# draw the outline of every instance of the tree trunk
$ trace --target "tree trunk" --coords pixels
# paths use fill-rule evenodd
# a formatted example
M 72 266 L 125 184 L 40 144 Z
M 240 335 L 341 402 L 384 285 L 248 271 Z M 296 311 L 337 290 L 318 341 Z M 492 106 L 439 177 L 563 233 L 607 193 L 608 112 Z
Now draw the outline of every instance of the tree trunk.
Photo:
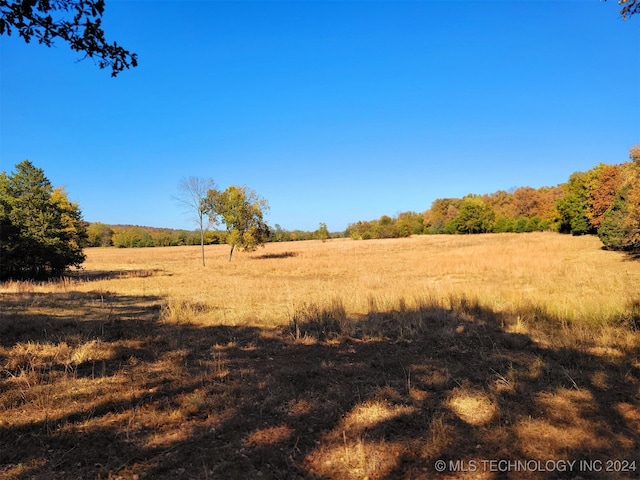
M 234 249 L 235 245 L 231 245 L 231 248 L 229 256 L 229 262 L 231 262 L 232 256 Z
M 204 239 L 204 230 L 201 225 L 200 234 L 201 232 L 201 241 L 202 259 L 202 265 L 205 266 L 205 258 Z

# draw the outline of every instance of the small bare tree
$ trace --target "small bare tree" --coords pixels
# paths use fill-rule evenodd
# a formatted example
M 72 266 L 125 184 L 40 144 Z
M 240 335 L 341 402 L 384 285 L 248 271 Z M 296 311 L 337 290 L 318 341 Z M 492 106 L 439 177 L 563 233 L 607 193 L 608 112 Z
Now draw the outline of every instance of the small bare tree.
M 209 217 L 206 201 L 209 190 L 215 189 L 215 182 L 211 178 L 206 179 L 191 176 L 181 179 L 178 186 L 179 194 L 173 198 L 181 204 L 187 213 L 194 215 L 193 220 L 198 226 L 200 233 L 202 256 L 202 265 L 205 266 L 204 236 L 205 232 L 215 221 L 215 217 Z

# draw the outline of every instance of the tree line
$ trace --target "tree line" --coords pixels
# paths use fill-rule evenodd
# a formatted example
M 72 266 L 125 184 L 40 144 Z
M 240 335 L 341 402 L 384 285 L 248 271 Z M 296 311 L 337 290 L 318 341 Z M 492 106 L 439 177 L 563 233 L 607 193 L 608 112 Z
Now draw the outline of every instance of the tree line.
M 133 226 L 112 226 L 97 222 L 89 224 L 83 220 L 79 205 L 69 199 L 64 189 L 53 187 L 42 171 L 27 160 L 17 164 L 14 173 L 0 172 L 0 279 L 36 279 L 62 275 L 67 268 L 80 267 L 84 259 L 83 248 L 87 246 L 142 247 L 201 244 L 204 265 L 204 245 L 225 243 L 230 246 L 229 261 L 236 247 L 249 252 L 268 242 L 320 239 L 324 241 L 335 236 L 346 236 L 355 239 L 396 238 L 419 234 L 468 234 L 510 232 L 552 231 L 575 235 L 596 234 L 606 249 L 640 251 L 640 144 L 630 149 L 630 161 L 612 165 L 602 163 L 587 171 L 573 173 L 566 182 L 554 187 L 524 187 L 482 195 L 470 194 L 461 198 L 438 198 L 424 213 L 404 212 L 394 217 L 384 215 L 376 220 L 351 223 L 343 234 L 331 234 L 323 222 L 314 232 L 269 227 L 262 216 L 268 208 L 268 202 L 246 186 L 230 186 L 224 190 L 217 189 L 212 181 L 191 178 L 182 183 L 182 203 L 195 214 L 198 230 L 192 231 Z M 210 229 L 223 224 L 226 229 Z
M 431 208 L 420 214 L 413 212 L 404 212 L 395 217 L 384 215 L 377 220 L 359 221 L 348 225 L 346 235 L 355 239 L 394 238 L 408 236 L 412 234 L 465 234 L 515 232 L 552 231 L 576 235 L 597 234 L 607 249 L 634 250 L 640 249 L 640 144 L 630 149 L 630 161 L 612 165 L 601 163 L 588 171 L 573 173 L 566 182 L 554 187 L 521 187 L 509 191 L 501 190 L 488 194 L 470 194 L 460 198 L 438 198 L 432 202 Z
M 87 247 L 105 247 L 132 248 L 174 246 L 201 245 L 200 232 L 181 229 L 157 228 L 148 226 L 126 225 L 110 225 L 99 222 L 87 223 Z M 206 245 L 225 243 L 226 236 L 224 231 L 206 231 L 204 241 Z
M 387 215 L 382 215 L 378 220 L 360 221 L 349 224 L 345 232 L 345 236 L 354 239 L 361 239 L 365 240 L 383 238 L 396 238 L 407 237 L 414 234 L 424 234 L 424 219 L 423 214 L 414 212 L 404 212 L 395 217 L 391 217 Z
M 137 248 L 148 247 L 181 246 L 193 246 L 201 244 L 201 236 L 199 230 L 174 229 L 132 225 L 110 225 L 99 222 L 86 223 L 87 240 L 86 247 L 95 247 Z M 293 230 L 284 229 L 278 224 L 271 228 L 268 242 L 281 242 L 311 240 L 324 240 L 343 236 L 342 232 L 329 232 L 325 224 L 321 223 L 318 229 L 311 231 L 297 229 Z M 204 230 L 204 245 L 210 245 L 227 244 L 227 232 L 223 230 Z

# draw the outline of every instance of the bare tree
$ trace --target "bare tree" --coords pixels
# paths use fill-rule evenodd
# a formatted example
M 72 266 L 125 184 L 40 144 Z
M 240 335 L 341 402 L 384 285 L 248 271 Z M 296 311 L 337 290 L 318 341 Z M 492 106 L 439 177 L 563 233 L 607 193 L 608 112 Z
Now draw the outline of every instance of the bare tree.
M 193 220 L 197 225 L 200 231 L 202 255 L 202 265 L 205 266 L 204 237 L 205 232 L 215 221 L 215 217 L 209 217 L 206 201 L 209 190 L 215 189 L 215 182 L 210 178 L 206 179 L 191 176 L 186 178 L 181 179 L 178 186 L 179 194 L 173 198 L 180 203 L 189 214 L 193 214 Z

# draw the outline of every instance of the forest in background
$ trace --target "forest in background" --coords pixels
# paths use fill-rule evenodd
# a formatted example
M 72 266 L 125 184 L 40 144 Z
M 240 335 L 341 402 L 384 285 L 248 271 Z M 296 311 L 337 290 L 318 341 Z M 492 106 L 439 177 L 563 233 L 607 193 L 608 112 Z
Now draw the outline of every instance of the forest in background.
M 120 248 L 197 245 L 201 244 L 200 232 L 196 230 L 173 229 L 131 225 L 108 225 L 100 222 L 88 223 L 87 230 L 89 247 L 103 247 L 114 246 Z M 329 233 L 325 224 L 321 223 L 316 231 L 292 230 L 286 230 L 277 224 L 270 229 L 269 242 L 295 241 L 317 239 L 324 240 L 331 238 L 338 238 L 344 235 L 340 232 Z M 206 230 L 204 236 L 204 245 L 226 244 L 228 232 L 221 230 Z
M 403 212 L 395 216 L 384 215 L 374 220 L 362 220 L 349 224 L 344 232 L 328 232 L 326 224 L 321 223 L 316 231 L 287 230 L 276 224 L 270 231 L 269 241 L 274 242 L 347 237 L 358 239 L 400 238 L 418 234 L 460 234 L 549 231 L 578 235 L 589 234 L 598 235 L 605 247 L 613 249 L 634 250 L 640 248 L 640 145 L 630 149 L 630 161 L 613 165 L 602 163 L 585 172 L 574 172 L 566 182 L 556 186 L 535 188 L 527 186 L 485 194 L 470 194 L 460 198 L 437 198 L 425 212 Z M 200 232 L 125 225 L 108 225 L 99 222 L 89 224 L 87 228 L 89 246 L 141 247 L 194 245 L 200 245 Z M 205 244 L 226 243 L 226 232 L 210 230 L 205 233 Z
M 640 145 L 630 149 L 631 161 L 613 165 L 602 163 L 587 171 L 573 173 L 566 182 L 554 187 L 520 187 L 509 191 L 501 190 L 488 194 L 470 194 L 462 198 L 438 198 L 424 214 L 405 212 L 396 217 L 382 216 L 379 220 L 361 221 L 349 225 L 345 234 L 355 239 L 386 238 L 408 236 L 412 234 L 463 234 L 486 233 L 552 231 L 576 235 L 597 234 L 607 248 L 627 250 L 640 249 Z

